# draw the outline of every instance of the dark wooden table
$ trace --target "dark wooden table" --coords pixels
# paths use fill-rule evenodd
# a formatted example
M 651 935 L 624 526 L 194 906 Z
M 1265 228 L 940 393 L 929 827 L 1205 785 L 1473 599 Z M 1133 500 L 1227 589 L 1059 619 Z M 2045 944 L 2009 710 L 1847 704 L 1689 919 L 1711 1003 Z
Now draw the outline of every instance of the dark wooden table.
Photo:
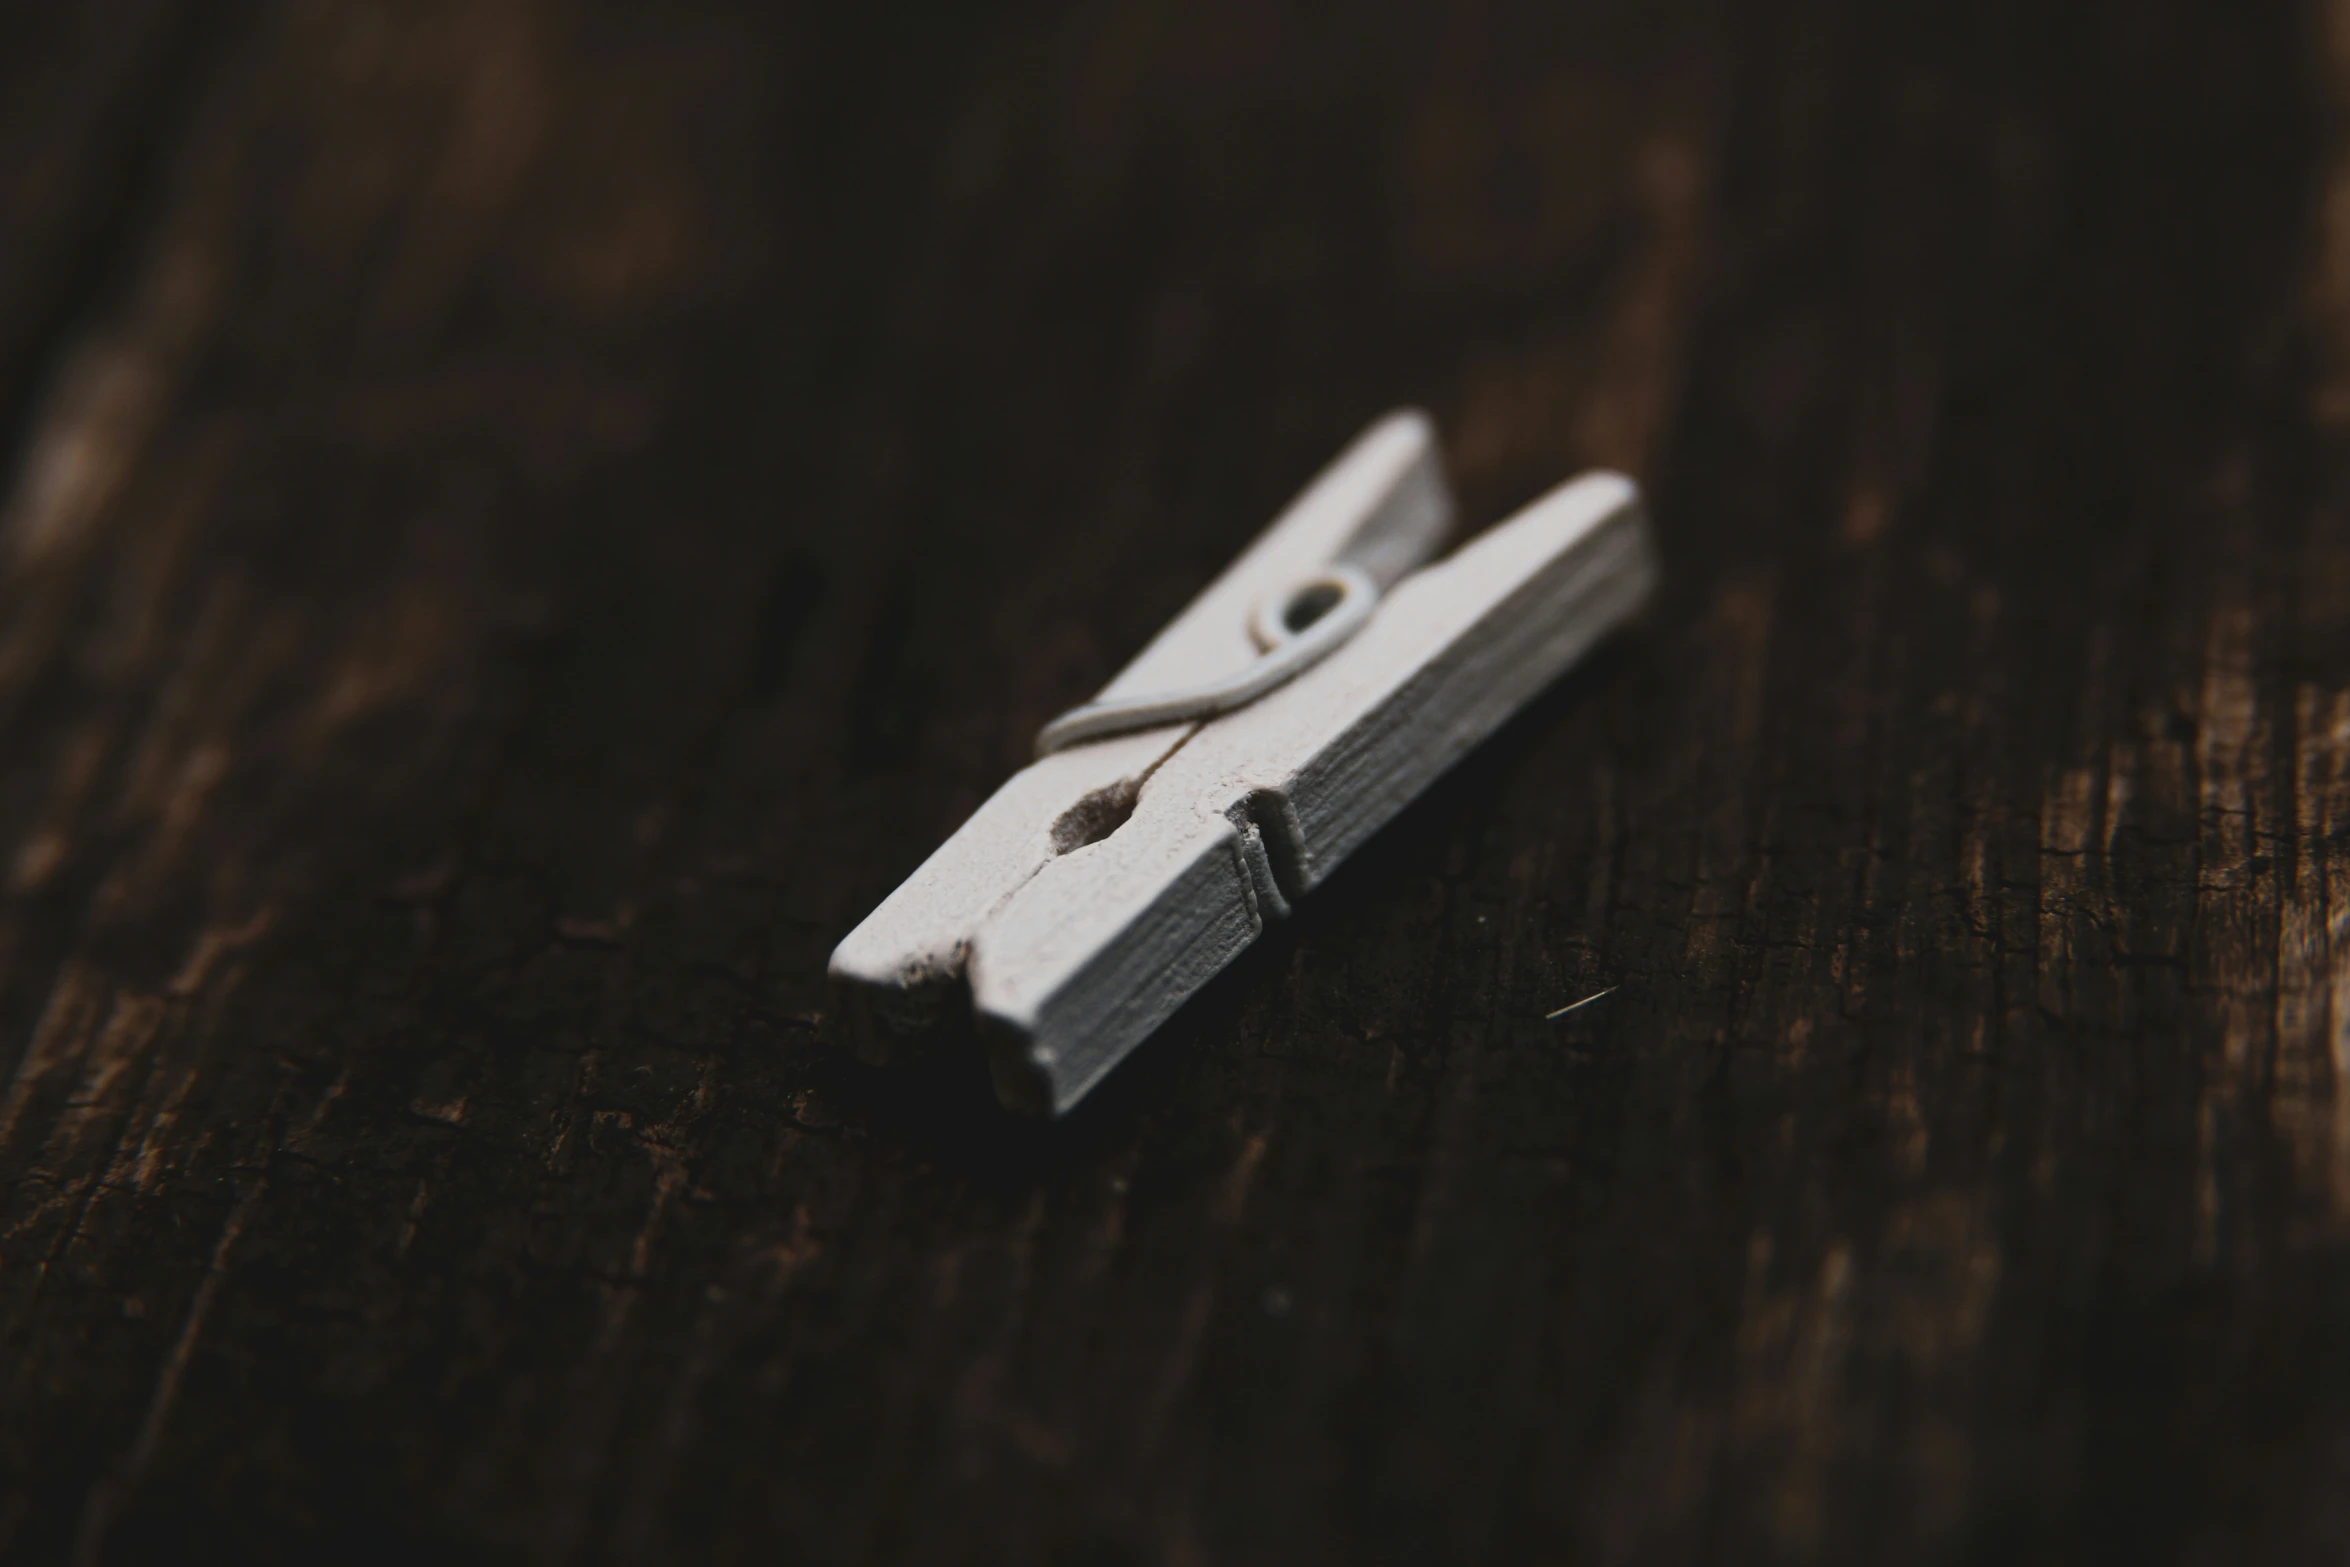
M 1576 4 L 567 4 L 551 0 L 16 0 L 0 45 L 0 1556 L 12 1561 L 1184 1563 L 2322 1562 L 2350 1544 L 2350 6 L 2219 0 L 1583 0 Z M 1476 525 L 1597 462 L 1648 481 L 1669 572 L 1656 612 L 1446 780 L 1063 1125 L 1012 1122 L 961 1076 L 867 1073 L 830 1049 L 821 969 L 830 946 L 1373 414 L 1429 406 Z

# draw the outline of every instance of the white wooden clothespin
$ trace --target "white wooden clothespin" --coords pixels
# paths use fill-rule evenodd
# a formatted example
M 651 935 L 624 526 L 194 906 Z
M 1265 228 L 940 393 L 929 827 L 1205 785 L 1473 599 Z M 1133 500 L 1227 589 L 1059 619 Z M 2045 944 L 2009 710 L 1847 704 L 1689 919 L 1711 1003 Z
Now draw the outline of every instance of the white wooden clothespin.
M 1454 512 L 1428 419 L 1410 410 L 1382 419 L 1352 444 L 1240 558 L 1089 703 L 1045 727 L 1037 760 L 1011 779 L 835 949 L 829 966 L 864 1057 L 887 1061 L 894 1043 L 975 1013 L 999 1098 L 1017 1111 L 1066 1112 L 1162 1022 L 1442 772 L 1643 605 L 1656 574 L 1638 489 L 1619 474 L 1593 473 L 1563 485 L 1439 563 L 1427 566 Z

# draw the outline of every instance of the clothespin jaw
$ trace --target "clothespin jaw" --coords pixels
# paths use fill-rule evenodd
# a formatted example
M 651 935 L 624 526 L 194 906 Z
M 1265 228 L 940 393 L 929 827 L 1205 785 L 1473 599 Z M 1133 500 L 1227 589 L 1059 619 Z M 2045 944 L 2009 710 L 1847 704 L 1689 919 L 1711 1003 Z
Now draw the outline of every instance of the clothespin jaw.
M 1076 1104 L 1112 1067 L 1423 788 L 1646 601 L 1656 570 L 1636 487 L 1612 473 L 1568 483 L 1439 564 L 1423 568 L 1453 513 L 1428 420 L 1409 411 L 1374 424 L 1093 702 L 1056 725 L 1094 713 L 1149 722 L 1166 692 L 1186 693 L 1203 716 L 1083 741 L 1045 755 L 1013 778 L 836 949 L 829 968 L 865 1057 L 886 1060 L 895 1040 L 936 1028 L 968 1007 L 986 1044 L 998 1095 L 1010 1108 L 1055 1116 Z M 1306 585 L 1343 571 L 1378 595 L 1357 630 L 1266 690 L 1249 689 L 1286 650 L 1277 625 L 1285 601 L 1314 612 Z

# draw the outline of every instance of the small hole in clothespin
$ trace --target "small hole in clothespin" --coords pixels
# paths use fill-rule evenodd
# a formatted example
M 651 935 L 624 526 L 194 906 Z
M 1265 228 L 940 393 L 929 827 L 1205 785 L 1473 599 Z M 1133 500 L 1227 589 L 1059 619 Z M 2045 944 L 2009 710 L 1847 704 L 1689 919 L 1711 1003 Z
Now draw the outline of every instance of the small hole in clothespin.
M 1291 634 L 1301 633 L 1318 621 L 1341 601 L 1346 591 L 1342 585 L 1327 581 L 1317 581 L 1302 588 L 1289 600 L 1282 617 L 1282 625 Z
M 1050 834 L 1055 854 L 1062 854 L 1103 841 L 1132 817 L 1139 797 L 1139 786 L 1130 781 L 1091 792 L 1056 819 Z

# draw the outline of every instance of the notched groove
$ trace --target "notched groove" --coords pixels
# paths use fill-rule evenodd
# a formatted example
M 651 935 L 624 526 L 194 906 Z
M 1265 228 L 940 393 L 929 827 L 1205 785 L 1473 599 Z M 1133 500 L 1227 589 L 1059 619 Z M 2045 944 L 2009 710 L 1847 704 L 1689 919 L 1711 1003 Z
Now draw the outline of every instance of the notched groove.
M 1261 859 L 1269 885 L 1259 889 L 1261 900 L 1284 917 L 1308 891 L 1304 866 L 1305 852 L 1302 829 L 1286 797 L 1274 790 L 1257 790 L 1243 801 L 1234 825 L 1258 845 L 1259 852 L 1251 856 L 1252 873 Z

